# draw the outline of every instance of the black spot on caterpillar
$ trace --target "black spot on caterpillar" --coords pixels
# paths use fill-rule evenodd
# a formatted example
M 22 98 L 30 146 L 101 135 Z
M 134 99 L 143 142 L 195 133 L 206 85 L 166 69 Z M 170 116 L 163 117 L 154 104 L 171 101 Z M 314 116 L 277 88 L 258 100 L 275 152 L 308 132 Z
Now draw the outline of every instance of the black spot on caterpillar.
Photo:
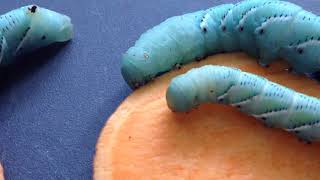
M 34 5 L 30 8 L 28 8 L 31 13 L 35 13 L 37 8 L 38 7 Z
M 240 111 L 255 117 L 259 119 L 269 127 L 281 128 L 291 132 L 299 132 L 298 136 L 305 141 L 320 141 L 320 100 L 294 91 L 293 90 L 269 81 L 262 77 L 241 71 L 238 69 L 219 66 L 208 65 L 200 68 L 193 69 L 185 74 L 175 77 L 171 82 L 167 90 L 166 98 L 169 108 L 176 112 L 187 112 L 200 104 L 209 102 L 214 103 L 227 104 L 238 108 Z
M 10 64 L 18 56 L 26 54 L 34 51 L 38 49 L 49 45 L 53 43 L 60 42 L 64 42 L 69 40 L 72 38 L 73 30 L 73 26 L 69 17 L 47 9 L 34 5 L 26 6 L 11 11 L 7 13 L 0 16 L 0 64 Z
M 258 59 L 259 64 L 267 66 L 276 59 L 281 58 L 286 60 L 291 64 L 293 71 L 311 76 L 320 70 L 320 20 L 317 15 L 311 13 L 294 4 L 288 2 L 275 0 L 246 0 L 234 5 L 232 4 L 226 4 L 211 8 L 207 10 L 201 10 L 196 12 L 170 18 L 143 34 L 129 50 L 123 56 L 121 69 L 123 77 L 132 89 L 147 83 L 161 72 L 166 72 L 174 69 L 174 65 L 179 64 L 184 65 L 198 58 L 222 52 L 243 51 Z M 148 53 L 148 61 L 144 60 L 144 53 Z

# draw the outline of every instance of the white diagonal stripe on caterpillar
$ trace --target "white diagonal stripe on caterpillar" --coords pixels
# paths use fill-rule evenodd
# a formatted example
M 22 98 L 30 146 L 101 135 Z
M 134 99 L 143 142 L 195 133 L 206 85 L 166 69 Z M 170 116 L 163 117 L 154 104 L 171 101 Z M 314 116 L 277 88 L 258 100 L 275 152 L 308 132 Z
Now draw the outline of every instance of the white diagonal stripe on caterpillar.
M 13 63 L 19 55 L 25 55 L 39 49 L 50 45 L 55 43 L 64 42 L 71 40 L 73 35 L 73 26 L 71 23 L 71 19 L 67 16 L 51 10 L 35 5 L 28 5 L 15 9 L 4 14 L 0 16 L 0 25 L 1 35 L 5 43 L 2 44 L 1 59 L 1 65 L 5 65 Z

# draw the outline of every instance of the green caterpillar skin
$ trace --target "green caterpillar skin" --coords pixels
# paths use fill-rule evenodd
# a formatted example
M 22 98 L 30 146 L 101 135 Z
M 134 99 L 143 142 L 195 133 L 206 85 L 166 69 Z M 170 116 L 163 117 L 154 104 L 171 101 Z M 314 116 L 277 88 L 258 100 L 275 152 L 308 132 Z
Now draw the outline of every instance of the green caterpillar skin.
M 316 72 L 320 71 L 320 18 L 316 15 L 304 10 L 300 7 L 294 4 L 288 2 L 275 0 L 246 0 L 234 5 L 232 4 L 226 4 L 184 15 L 172 17 L 144 33 L 128 51 L 123 55 L 121 71 L 124 78 L 131 88 L 136 88 L 145 84 L 154 78 L 168 71 L 197 59 L 201 59 L 206 56 L 223 52 L 243 51 L 256 58 L 261 65 L 266 66 L 276 59 L 281 58 L 286 60 L 291 64 L 292 68 L 295 72 L 305 74 L 312 77 Z
M 207 65 L 200 68 L 190 70 L 190 71 L 173 79 L 168 87 L 166 97 L 169 108 L 177 112 L 186 112 L 198 106 L 203 103 L 214 103 L 227 104 L 238 108 L 240 111 L 255 117 L 259 119 L 271 127 L 281 128 L 295 133 L 304 140 L 309 141 L 320 141 L 320 100 L 316 98 L 305 95 L 275 83 L 271 82 L 264 78 L 259 76 L 241 71 L 237 69 L 220 66 Z
M 17 57 L 34 51 L 38 49 L 49 45 L 58 42 L 63 42 L 68 41 L 72 38 L 73 32 L 73 26 L 69 17 L 47 9 L 34 5 L 29 5 L 9 12 L 5 14 L 0 16 L 0 64 L 2 65 L 11 64 Z

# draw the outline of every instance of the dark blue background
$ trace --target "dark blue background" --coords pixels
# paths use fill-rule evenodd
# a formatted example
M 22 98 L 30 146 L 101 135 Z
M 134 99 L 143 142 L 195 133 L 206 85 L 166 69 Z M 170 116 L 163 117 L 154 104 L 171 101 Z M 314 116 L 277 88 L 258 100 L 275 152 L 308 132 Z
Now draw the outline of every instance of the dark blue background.
M 144 31 L 171 16 L 208 8 L 215 5 L 227 2 L 236 2 L 232 0 L 132 0 L 59 0 L 1 0 L 1 14 L 21 6 L 34 3 L 68 15 L 72 18 L 75 28 L 75 36 L 73 41 L 63 46 L 48 48 L 22 59 L 19 64 L 0 70 L 0 159 L 3 163 L 6 179 L 92 179 L 93 161 L 96 142 L 100 132 L 107 119 L 125 97 L 131 92 L 121 77 L 119 63 L 122 55 Z M 316 0 L 291 0 L 316 13 L 320 12 L 320 2 Z

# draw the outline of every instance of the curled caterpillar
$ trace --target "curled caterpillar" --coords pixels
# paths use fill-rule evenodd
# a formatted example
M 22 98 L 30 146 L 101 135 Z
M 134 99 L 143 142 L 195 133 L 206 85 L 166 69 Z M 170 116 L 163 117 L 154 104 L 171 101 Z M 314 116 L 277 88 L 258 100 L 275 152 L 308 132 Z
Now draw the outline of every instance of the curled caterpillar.
M 246 0 L 234 5 L 232 4 L 226 4 L 184 15 L 172 17 L 144 33 L 128 51 L 123 55 L 121 71 L 124 78 L 131 88 L 136 88 L 145 84 L 154 78 L 174 68 L 209 55 L 224 52 L 243 51 L 256 58 L 261 65 L 266 66 L 276 59 L 281 58 L 287 60 L 292 67 L 293 71 L 311 76 L 320 70 L 320 18 L 316 15 L 310 12 L 304 10 L 299 6 L 288 2 L 275 0 Z
M 71 39 L 73 34 L 73 26 L 69 17 L 47 9 L 34 5 L 31 5 L 23 7 L 11 11 L 5 14 L 0 16 L 0 64 L 10 64 L 17 57 L 29 53 L 38 49 L 49 45 L 56 42 L 63 42 L 67 41 Z
M 316 141 L 320 140 L 320 100 L 316 98 L 305 95 L 275 83 L 271 82 L 264 78 L 250 73 L 243 72 L 238 69 L 219 66 L 208 65 L 200 68 L 190 70 L 185 74 L 178 76 L 172 80 L 167 90 L 166 98 L 169 108 L 178 112 L 185 112 L 203 103 L 214 103 L 227 104 L 238 108 L 240 111 L 259 119 L 271 127 L 281 128 L 296 133 L 302 139 L 309 141 Z

